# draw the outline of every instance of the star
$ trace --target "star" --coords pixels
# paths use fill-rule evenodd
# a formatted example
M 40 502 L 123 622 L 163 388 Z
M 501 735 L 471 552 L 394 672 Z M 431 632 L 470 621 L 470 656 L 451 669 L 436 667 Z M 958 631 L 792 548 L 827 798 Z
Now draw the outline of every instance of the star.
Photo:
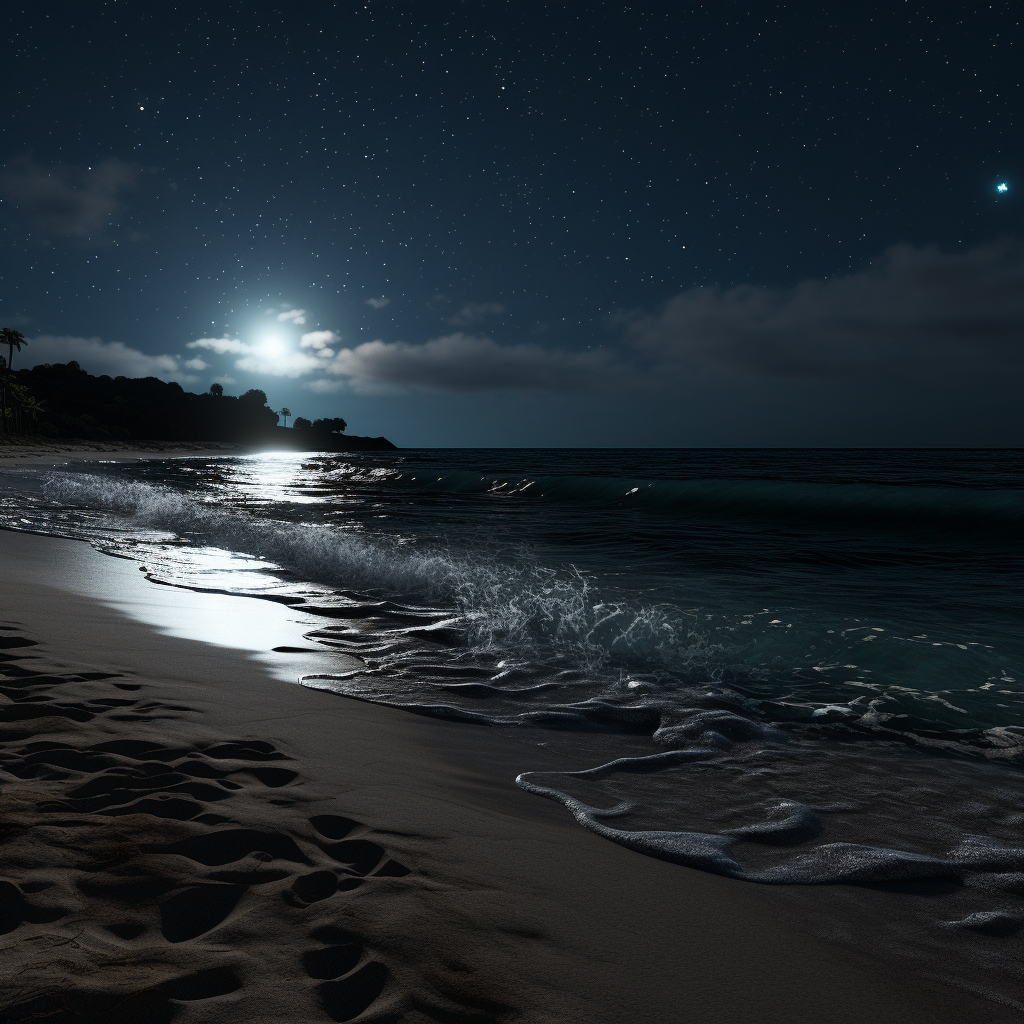
M 1009 187 L 1006 182 L 1002 182 L 996 185 L 996 191 L 1000 193 L 1006 193 Z

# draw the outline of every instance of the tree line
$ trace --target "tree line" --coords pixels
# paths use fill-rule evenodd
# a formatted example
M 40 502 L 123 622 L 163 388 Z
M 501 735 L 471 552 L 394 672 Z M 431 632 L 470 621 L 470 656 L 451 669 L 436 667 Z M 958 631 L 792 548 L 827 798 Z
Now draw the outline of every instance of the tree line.
M 39 419 L 39 414 L 45 411 L 45 405 L 34 396 L 29 389 L 15 380 L 12 374 L 14 350 L 20 351 L 28 342 L 22 333 L 10 327 L 2 327 L 0 331 L 0 348 L 6 345 L 8 352 L 6 357 L 0 355 L 0 433 L 28 433 Z
M 49 436 L 115 440 L 145 439 L 162 440 L 226 440 L 254 444 L 273 438 L 280 415 L 267 406 L 267 394 L 256 388 L 236 397 L 226 395 L 222 385 L 215 383 L 205 395 L 186 392 L 179 384 L 150 377 L 137 379 L 89 374 L 76 362 L 45 364 L 14 371 L 13 355 L 29 344 L 24 335 L 11 327 L 0 328 L 0 350 L 7 348 L 6 356 L 0 354 L 0 432 L 10 434 L 38 433 Z M 311 420 L 297 417 L 293 428 L 317 436 L 342 434 L 347 425 L 342 418 Z

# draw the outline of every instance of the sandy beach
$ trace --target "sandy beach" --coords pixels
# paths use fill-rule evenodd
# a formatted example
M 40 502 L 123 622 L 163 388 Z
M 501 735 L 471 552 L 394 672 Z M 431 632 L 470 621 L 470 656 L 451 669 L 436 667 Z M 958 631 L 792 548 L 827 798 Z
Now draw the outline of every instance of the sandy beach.
M 127 448 L 125 442 L 60 438 L 49 438 L 37 435 L 0 435 L 0 467 L 6 467 L 53 464 L 65 461 L 91 461 L 115 459 L 119 461 L 160 457 L 171 458 L 186 455 L 200 456 L 206 454 L 241 454 L 249 450 L 246 446 L 225 442 L 136 441 Z
M 0 1024 L 1024 1024 L 1024 170 L 1020 165 L 1024 20 L 1018 6 L 491 3 L 167 4 L 106 0 L 5 7 L 6 149 L 0 169 L 3 305 L 0 320 Z
M 815 1022 L 1017 1021 L 1017 1012 L 870 951 L 863 928 L 837 920 L 835 942 L 822 941 L 820 921 L 844 908 L 831 886 L 807 890 L 814 905 L 806 920 L 772 887 L 735 881 L 637 855 L 578 828 L 562 808 L 517 789 L 513 782 L 523 743 L 511 731 L 439 721 L 291 684 L 299 673 L 316 670 L 316 656 L 302 640 L 302 616 L 280 604 L 155 586 L 131 562 L 102 555 L 81 542 L 1 532 L 0 581 L 4 598 L 0 637 L 0 798 L 3 802 L 2 947 L 6 975 L 0 1021 L 342 1021 Z

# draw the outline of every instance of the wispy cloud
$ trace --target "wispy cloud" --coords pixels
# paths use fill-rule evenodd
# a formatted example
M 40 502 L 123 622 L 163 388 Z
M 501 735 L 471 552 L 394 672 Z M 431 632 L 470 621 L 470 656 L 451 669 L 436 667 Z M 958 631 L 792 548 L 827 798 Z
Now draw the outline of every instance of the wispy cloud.
M 282 354 L 264 354 L 257 350 L 235 362 L 235 368 L 248 372 L 296 378 L 317 370 L 323 364 L 314 358 L 302 352 L 290 352 Z
M 334 393 L 342 390 L 347 386 L 340 379 L 331 379 L 319 378 L 308 383 L 303 386 L 316 393 Z
M 54 235 L 83 238 L 96 234 L 109 225 L 123 207 L 123 196 L 137 184 L 139 169 L 114 157 L 100 162 L 86 170 L 75 171 L 64 167 L 42 167 L 29 160 L 15 162 L 0 181 L 3 193 L 23 209 L 31 222 L 44 231 Z
M 352 349 L 342 347 L 327 368 L 330 373 L 347 378 L 356 389 L 374 388 L 383 385 L 442 392 L 468 392 L 510 390 L 575 390 L 601 385 L 608 377 L 610 359 L 605 352 L 574 352 L 543 349 L 533 344 L 503 346 L 486 337 L 467 335 L 461 332 L 417 344 L 377 341 L 365 343 Z
M 674 298 L 657 314 L 634 313 L 619 317 L 628 344 L 662 376 L 683 374 L 696 365 L 713 366 L 745 374 L 811 378 L 918 378 L 1019 364 L 1024 354 L 1024 247 L 1000 242 L 957 255 L 903 245 L 890 249 L 867 271 L 828 279 L 806 281 L 790 289 L 743 286 L 729 289 L 695 288 Z
M 472 326 L 482 323 L 488 319 L 498 316 L 505 312 L 505 307 L 498 303 L 485 303 L 470 303 L 463 306 L 459 312 L 449 318 L 448 322 L 455 326 Z
M 172 355 L 149 355 L 119 342 L 105 342 L 97 337 L 42 335 L 31 339 L 21 354 L 22 365 L 32 366 L 44 363 L 63 363 L 75 360 L 87 371 L 96 375 L 139 377 L 155 376 L 164 379 L 179 379 L 179 363 Z
M 390 299 L 384 296 L 372 297 L 366 300 L 366 304 L 377 310 L 381 309 L 390 304 Z
M 201 338 L 187 344 L 187 348 L 200 348 L 209 350 L 217 354 L 231 353 L 236 354 L 245 354 L 251 352 L 251 346 L 238 339 L 234 339 L 226 336 L 219 338 Z
M 210 366 L 201 357 L 195 357 L 194 358 L 186 361 L 182 364 L 186 368 L 195 371 L 201 371 L 206 369 Z
M 277 314 L 277 320 L 280 322 L 291 322 L 297 325 L 305 324 L 306 320 L 306 311 L 302 309 L 289 309 Z

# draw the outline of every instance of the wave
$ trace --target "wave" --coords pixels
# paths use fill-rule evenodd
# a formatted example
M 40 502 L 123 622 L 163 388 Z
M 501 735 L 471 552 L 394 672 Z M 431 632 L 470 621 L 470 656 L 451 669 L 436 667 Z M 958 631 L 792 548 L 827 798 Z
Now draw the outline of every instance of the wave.
M 354 696 L 442 716 L 471 711 L 502 724 L 531 722 L 551 727 L 632 731 L 626 719 L 644 705 L 644 730 L 661 746 L 685 745 L 705 735 L 718 744 L 761 733 L 764 722 L 788 723 L 788 727 L 848 729 L 884 734 L 898 741 L 1005 759 L 1019 759 L 1022 741 L 1013 729 L 997 736 L 1002 705 L 976 696 L 969 713 L 948 703 L 934 687 L 888 686 L 885 658 L 875 665 L 883 674 L 863 678 L 841 633 L 834 651 L 824 623 L 814 620 L 796 630 L 764 613 L 746 613 L 736 621 L 670 602 L 658 603 L 624 594 L 571 566 L 545 566 L 527 552 L 445 544 L 371 532 L 345 525 L 282 521 L 255 510 L 222 505 L 216 492 L 206 497 L 161 485 L 89 474 L 62 473 L 49 476 L 43 490 L 61 510 L 87 509 L 89 539 L 100 549 L 145 560 L 159 581 L 205 590 L 211 581 L 191 565 L 189 549 L 198 556 L 203 545 L 247 554 L 268 563 L 258 574 L 272 580 L 281 567 L 305 582 L 335 588 L 335 594 L 270 588 L 270 595 L 337 622 L 314 637 L 372 661 L 378 668 L 357 685 L 330 687 Z M 913 643 L 913 660 L 954 647 L 892 633 L 893 658 L 905 657 L 897 648 Z M 998 660 L 971 662 L 972 679 L 954 686 L 957 694 L 997 673 Z M 139 540 L 148 530 L 176 534 L 186 545 L 174 541 L 163 555 Z M 715 713 L 695 713 L 694 688 L 714 689 Z M 126 518 L 126 527 L 104 535 L 97 509 Z M 482 678 L 459 682 L 455 659 Z M 228 592 L 246 591 L 242 576 L 234 590 L 228 573 L 219 577 Z M 520 696 L 510 684 L 520 685 L 531 709 L 513 708 Z M 436 661 L 438 647 L 446 648 L 443 670 L 422 660 Z M 793 666 L 806 664 L 809 655 L 814 671 L 795 676 Z M 549 698 L 536 683 L 555 683 Z
M 615 654 L 640 664 L 655 662 L 681 665 L 702 657 L 708 646 L 686 615 L 670 605 L 641 606 L 600 600 L 590 579 L 574 568 L 557 569 L 541 565 L 525 551 L 511 557 L 482 551 L 456 552 L 444 546 L 324 524 L 286 522 L 259 517 L 241 509 L 228 509 L 167 487 L 85 474 L 54 474 L 44 484 L 45 497 L 62 505 L 109 511 L 130 518 L 133 527 L 156 528 L 272 561 L 310 582 L 440 604 L 459 616 L 469 642 L 477 650 L 501 651 L 545 649 L 546 655 L 565 656 L 574 668 L 597 669 Z
M 396 474 L 392 471 L 386 479 L 390 485 L 449 494 L 485 494 L 590 506 L 634 507 L 655 512 L 809 522 L 821 525 L 900 527 L 1018 531 L 1024 526 L 1024 490 L 979 490 L 951 487 L 924 487 L 861 483 L 818 483 L 754 480 L 656 480 L 592 477 L 551 477 L 521 478 L 489 476 L 461 471 L 434 478 Z

